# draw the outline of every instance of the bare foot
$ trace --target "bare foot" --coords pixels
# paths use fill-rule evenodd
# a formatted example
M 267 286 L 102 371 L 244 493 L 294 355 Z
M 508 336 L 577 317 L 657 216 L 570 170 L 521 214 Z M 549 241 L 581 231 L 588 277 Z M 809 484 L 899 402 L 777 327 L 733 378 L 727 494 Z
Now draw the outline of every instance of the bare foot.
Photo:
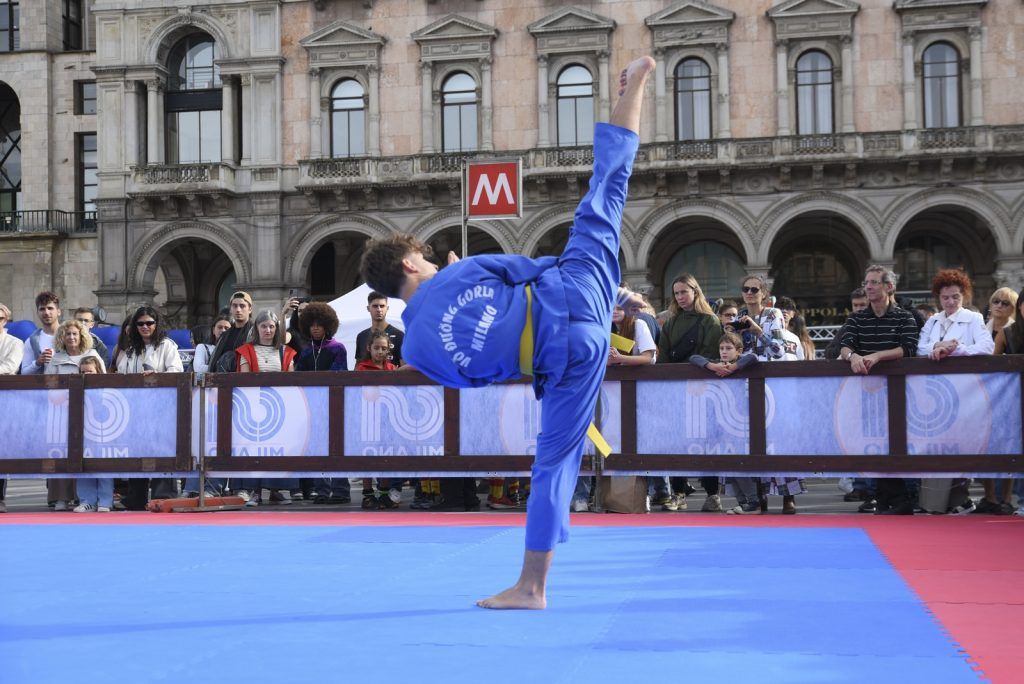
M 521 587 L 518 584 L 493 596 L 476 602 L 477 607 L 492 609 L 520 609 L 541 610 L 546 608 L 546 598 L 543 591 L 539 593 Z
M 620 73 L 620 88 L 618 92 L 620 97 L 624 95 L 628 86 L 632 83 L 642 87 L 648 76 L 655 68 L 655 61 L 649 56 L 644 56 L 633 61 Z

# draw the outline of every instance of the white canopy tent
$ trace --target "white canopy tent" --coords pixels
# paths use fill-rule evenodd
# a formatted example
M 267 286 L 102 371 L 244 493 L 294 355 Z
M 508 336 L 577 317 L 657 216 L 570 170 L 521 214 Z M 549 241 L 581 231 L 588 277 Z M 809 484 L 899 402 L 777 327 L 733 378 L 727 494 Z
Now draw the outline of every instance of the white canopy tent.
M 356 347 L 356 338 L 358 333 L 370 326 L 370 315 L 367 309 L 367 298 L 372 290 L 368 285 L 363 284 L 353 290 L 328 303 L 337 313 L 339 320 L 339 328 L 334 338 L 345 346 L 347 353 L 349 371 L 355 367 Z M 404 326 L 400 316 L 405 307 L 405 302 L 398 298 L 388 298 L 389 308 L 387 320 L 393 326 L 404 331 Z

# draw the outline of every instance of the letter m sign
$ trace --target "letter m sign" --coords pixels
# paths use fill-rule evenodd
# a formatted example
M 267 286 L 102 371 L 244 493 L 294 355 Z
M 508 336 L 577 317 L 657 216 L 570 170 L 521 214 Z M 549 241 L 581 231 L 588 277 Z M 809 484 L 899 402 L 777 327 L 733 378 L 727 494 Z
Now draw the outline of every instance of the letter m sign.
M 468 162 L 464 170 L 463 197 L 465 217 L 470 220 L 479 219 L 522 218 L 522 175 L 521 160 L 505 162 Z

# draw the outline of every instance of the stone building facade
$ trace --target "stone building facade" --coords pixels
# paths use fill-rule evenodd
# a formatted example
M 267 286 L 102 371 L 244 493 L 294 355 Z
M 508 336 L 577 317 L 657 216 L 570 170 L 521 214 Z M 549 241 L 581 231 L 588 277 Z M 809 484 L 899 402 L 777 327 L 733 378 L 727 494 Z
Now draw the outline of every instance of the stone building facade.
M 835 323 L 867 263 L 886 263 L 903 275 L 902 291 L 925 298 L 931 272 L 946 265 L 967 267 L 982 297 L 999 285 L 1024 286 L 1024 89 L 1018 77 L 1024 34 L 1024 4 L 1016 0 L 691 0 L 627 0 L 562 4 L 539 0 L 95 0 L 91 15 L 96 51 L 59 56 L 95 73 L 99 148 L 98 232 L 92 239 L 96 265 L 89 287 L 108 312 L 155 299 L 182 324 L 208 320 L 234 287 L 251 290 L 259 305 L 278 305 L 291 289 L 327 298 L 357 285 L 356 265 L 365 239 L 398 230 L 412 232 L 439 250 L 460 247 L 460 170 L 464 159 L 523 158 L 525 207 L 522 220 L 473 223 L 468 251 L 543 254 L 559 251 L 589 176 L 591 123 L 608 118 L 618 72 L 633 56 L 649 52 L 656 58 L 623 228 L 623 278 L 662 305 L 677 273 L 694 272 L 711 298 L 736 294 L 743 273 L 762 273 L 809 310 L 811 323 Z M 56 153 L 46 179 L 35 180 L 51 208 L 66 200 Z M 58 114 L 51 108 L 48 136 L 61 139 Z M 55 143 L 32 141 L 40 152 Z

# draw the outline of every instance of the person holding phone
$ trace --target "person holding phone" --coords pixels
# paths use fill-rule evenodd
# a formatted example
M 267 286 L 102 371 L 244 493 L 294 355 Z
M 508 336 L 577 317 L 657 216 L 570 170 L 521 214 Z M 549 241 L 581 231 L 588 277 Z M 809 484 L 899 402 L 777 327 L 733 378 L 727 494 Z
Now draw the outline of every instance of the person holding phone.
M 61 313 L 59 297 L 54 293 L 47 290 L 38 294 L 35 300 L 36 310 L 41 326 L 25 340 L 21 368 L 21 375 L 36 374 L 42 374 L 47 365 L 54 356 L 54 337 L 60 324 Z

